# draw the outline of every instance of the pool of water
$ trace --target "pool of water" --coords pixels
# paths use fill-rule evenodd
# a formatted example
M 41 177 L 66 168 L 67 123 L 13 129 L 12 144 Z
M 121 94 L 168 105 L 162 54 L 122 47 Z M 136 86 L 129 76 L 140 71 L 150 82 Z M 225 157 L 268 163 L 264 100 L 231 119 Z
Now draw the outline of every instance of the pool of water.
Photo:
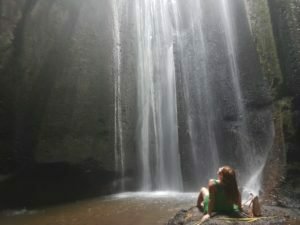
M 149 193 L 145 192 L 139 192 L 135 193 L 123 193 L 109 196 L 71 203 L 54 207 L 37 210 L 22 209 L 18 210 L 7 210 L 2 212 L 0 216 L 0 224 L 3 225 L 116 225 L 120 224 L 125 225 L 164 225 L 175 213 L 181 209 L 186 209 L 196 204 L 197 193 L 160 192 L 153 192 Z

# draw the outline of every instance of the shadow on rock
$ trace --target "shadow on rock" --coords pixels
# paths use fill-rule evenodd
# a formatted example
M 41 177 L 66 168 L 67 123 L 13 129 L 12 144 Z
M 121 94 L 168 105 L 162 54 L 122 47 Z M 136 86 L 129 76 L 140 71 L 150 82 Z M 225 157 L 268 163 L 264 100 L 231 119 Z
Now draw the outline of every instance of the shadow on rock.
M 109 194 L 113 193 L 112 182 L 115 176 L 113 172 L 108 171 L 92 165 L 95 163 L 89 161 L 82 165 L 72 165 L 65 163 L 59 163 L 37 164 L 27 170 L 21 171 L 16 174 L 12 175 L 0 183 L 0 210 L 26 208 L 39 208 L 47 206 L 76 201 L 82 199 Z

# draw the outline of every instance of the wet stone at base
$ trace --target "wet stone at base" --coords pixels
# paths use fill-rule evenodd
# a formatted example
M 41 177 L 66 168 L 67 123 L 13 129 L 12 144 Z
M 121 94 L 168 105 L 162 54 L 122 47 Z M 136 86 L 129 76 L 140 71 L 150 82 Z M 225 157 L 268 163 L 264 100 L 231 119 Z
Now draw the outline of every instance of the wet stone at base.
M 262 208 L 263 216 L 261 217 L 253 218 L 249 218 L 249 221 L 241 221 L 246 218 L 233 217 L 226 215 L 215 215 L 207 221 L 201 224 L 210 225 L 214 225 L 233 224 L 237 225 L 241 224 L 245 224 L 249 222 L 254 225 L 274 225 L 297 224 L 299 221 L 297 214 L 299 214 L 299 210 L 289 209 L 272 206 L 265 206 Z M 170 219 L 166 225 L 199 225 L 203 214 L 198 208 L 194 206 L 188 209 L 187 210 L 183 209 L 176 213 L 176 215 L 171 219 Z

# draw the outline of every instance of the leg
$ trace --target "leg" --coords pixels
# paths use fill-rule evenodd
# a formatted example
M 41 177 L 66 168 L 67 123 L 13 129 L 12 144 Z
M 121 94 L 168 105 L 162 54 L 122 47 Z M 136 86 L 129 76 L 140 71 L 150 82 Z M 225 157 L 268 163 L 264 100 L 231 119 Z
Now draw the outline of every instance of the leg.
M 203 202 L 204 198 L 209 195 L 209 192 L 207 188 L 203 187 L 202 187 L 199 194 L 197 202 L 197 207 L 201 209 L 203 209 L 203 205 L 204 207 Z

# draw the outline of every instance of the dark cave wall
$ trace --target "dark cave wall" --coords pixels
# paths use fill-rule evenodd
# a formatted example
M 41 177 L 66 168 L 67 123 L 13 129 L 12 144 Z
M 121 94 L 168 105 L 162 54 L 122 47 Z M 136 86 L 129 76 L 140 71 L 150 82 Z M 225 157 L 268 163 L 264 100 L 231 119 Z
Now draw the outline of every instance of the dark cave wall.
M 14 135 L 13 123 L 14 107 L 14 94 L 15 86 L 14 81 L 15 81 L 14 77 L 11 72 L 13 69 L 9 66 L 13 64 L 13 57 L 16 53 L 18 48 L 16 45 L 15 34 L 18 29 L 18 24 L 21 23 L 21 19 L 23 15 L 25 1 L 5 1 L 1 0 L 0 4 L 0 65 L 0 113 L 0 164 L 1 162 L 0 173 L 4 174 L 8 173 L 15 169 L 15 163 L 13 143 Z
M 299 89 L 300 47 L 299 19 L 300 11 L 300 2 L 291 0 L 287 1 L 276 0 L 274 1 L 248 0 L 246 3 L 248 10 L 248 17 L 252 32 L 252 36 L 256 46 L 264 76 L 268 81 L 272 95 L 273 101 L 273 118 L 275 129 L 275 137 L 272 149 L 270 153 L 265 171 L 266 175 L 264 180 L 265 186 L 265 192 L 268 194 L 282 183 L 291 181 L 290 176 L 296 172 L 291 170 L 299 170 L 299 157 L 296 150 L 299 149 Z M 294 185 L 297 186 L 297 181 L 296 181 Z
M 282 131 L 285 141 L 285 147 L 287 160 L 286 175 L 282 186 L 285 191 L 286 195 L 296 200 L 300 198 L 300 180 L 299 176 L 300 170 L 300 156 L 299 152 L 300 144 L 300 2 L 296 0 L 287 0 L 289 1 L 277 0 L 272 1 L 268 0 L 269 4 L 274 34 L 278 52 L 278 55 L 283 76 L 283 80 L 281 89 L 278 93 L 279 98 L 285 99 L 281 103 Z
M 277 95 L 287 100 L 284 106 L 285 113 L 284 114 L 284 131 L 286 140 L 287 154 L 287 158 L 288 162 L 299 162 L 300 158 L 298 152 L 300 144 L 300 89 L 300 2 L 296 0 L 290 0 L 286 1 L 280 0 L 269 1 L 269 5 L 275 39 L 277 47 L 279 60 L 283 75 L 283 80 L 281 88 Z
M 106 170 L 114 170 L 114 153 L 113 148 L 114 140 L 114 97 L 112 67 L 113 67 L 112 56 L 113 43 L 112 36 L 112 15 L 109 0 L 52 0 L 0 0 L 0 174 L 7 174 L 36 163 L 51 163 L 64 162 L 74 164 L 89 164 L 91 159 L 100 167 Z M 299 141 L 300 107 L 300 31 L 299 14 L 300 3 L 296 0 L 246 0 L 252 10 L 249 14 L 253 39 L 256 45 L 264 77 L 269 84 L 273 100 L 273 116 L 275 127 L 275 138 L 274 147 L 269 159 L 281 166 L 278 171 L 271 167 L 276 179 L 280 179 L 280 174 L 284 174 L 286 157 L 289 166 L 294 162 L 299 162 L 298 150 L 300 145 Z M 130 105 L 134 105 L 135 90 L 128 91 L 135 80 L 133 66 L 134 62 L 128 62 L 122 65 L 128 77 L 123 92 L 126 99 L 130 99 Z M 124 143 L 129 150 L 134 140 L 135 124 L 129 124 L 126 132 L 128 143 Z M 127 105 L 122 105 L 122 109 L 125 113 L 125 122 L 134 120 L 136 112 Z M 136 43 L 129 38 L 122 41 L 129 50 Z M 131 35 L 132 27 L 130 31 L 124 31 L 125 35 Z
M 17 168 L 27 167 L 35 163 L 46 163 L 65 162 L 73 164 L 80 163 L 92 159 L 98 162 L 99 166 L 107 170 L 113 170 L 114 164 L 113 147 L 113 114 L 114 110 L 113 99 L 112 54 L 112 22 L 109 1 L 105 0 L 100 1 L 90 0 L 85 2 L 68 0 L 54 1 L 39 0 L 17 1 L 10 1 L 0 0 L 1 21 L 0 36 L 2 50 L 0 55 L 1 83 L 0 109 L 1 131 L 0 137 L 1 153 L 1 173 L 7 173 Z
M 279 63 L 276 44 L 274 38 L 268 4 L 266 0 L 262 1 L 254 0 L 256 1 L 248 0 L 246 3 L 248 17 L 248 21 L 251 29 L 251 35 L 256 46 L 256 50 L 258 54 L 263 76 L 269 85 L 270 92 L 272 96 L 272 109 L 274 128 L 275 133 L 271 150 L 268 156 L 267 162 L 264 170 L 263 187 L 264 191 L 268 193 L 278 185 L 285 171 L 286 159 L 284 140 L 284 136 L 282 130 L 282 116 L 280 104 L 281 98 L 276 100 L 276 97 L 282 84 L 283 77 Z

